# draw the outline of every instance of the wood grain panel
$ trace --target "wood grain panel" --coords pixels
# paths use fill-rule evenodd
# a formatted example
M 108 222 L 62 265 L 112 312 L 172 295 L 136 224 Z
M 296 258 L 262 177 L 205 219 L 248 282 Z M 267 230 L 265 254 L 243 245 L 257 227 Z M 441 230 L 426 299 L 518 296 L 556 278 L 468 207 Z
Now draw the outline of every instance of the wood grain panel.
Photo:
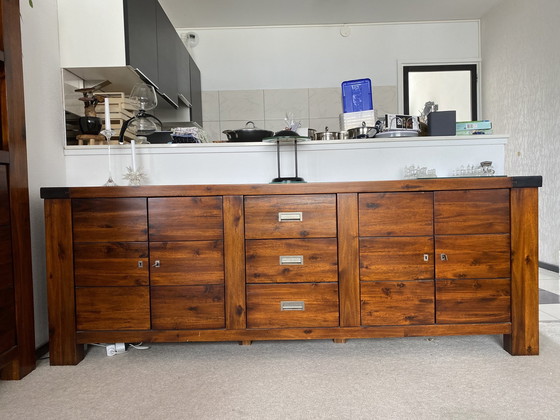
M 506 334 L 511 332 L 511 325 L 508 321 L 504 323 L 448 324 L 415 325 L 356 327 L 329 327 L 315 328 L 311 327 L 270 329 L 254 329 L 238 330 L 218 329 L 196 330 L 156 330 L 134 331 L 88 331 L 78 332 L 78 343 L 105 342 L 193 342 L 226 341 L 277 340 L 343 339 L 356 338 L 356 339 L 371 338 L 434 336 L 459 335 Z M 404 349 L 407 345 L 407 341 L 403 340 L 400 344 Z
M 0 289 L 0 354 L 5 352 L 16 345 L 16 333 L 15 312 L 14 289 L 12 288 L 5 287 Z
M 84 357 L 84 346 L 77 345 L 76 334 L 75 299 L 72 229 L 72 221 L 71 200 L 65 199 L 45 200 L 44 208 L 45 212 L 45 229 L 48 307 L 49 327 L 49 350 L 50 356 L 49 360 L 51 365 L 71 365 L 79 363 Z
M 330 283 L 314 283 L 312 284 L 293 284 L 257 285 L 253 284 L 247 285 L 247 328 L 325 327 L 339 326 L 338 293 L 338 285 Z M 282 301 L 292 301 L 303 302 L 305 310 L 301 311 L 293 310 L 294 311 L 281 310 Z
M 401 280 L 434 279 L 434 244 L 433 237 L 371 237 L 369 238 L 360 238 L 360 277 L 362 281 L 385 280 Z
M 75 243 L 74 248 L 74 260 L 75 282 L 76 286 L 143 286 L 149 285 L 148 246 L 147 242 L 113 242 L 109 243 Z M 142 266 L 138 267 L 140 261 Z
M 372 193 L 359 195 L 359 230 L 360 236 L 418 236 L 433 235 L 433 192 L 411 192 L 409 193 Z
M 149 287 L 143 286 L 141 287 L 98 287 L 76 288 L 76 329 L 81 330 L 121 330 L 150 329 L 150 298 Z
M 361 282 L 361 317 L 363 325 L 402 325 L 425 324 L 433 324 L 435 319 L 434 294 L 434 280 L 419 280 L 417 281 L 385 281 Z
M 147 210 L 145 198 L 101 198 L 97 199 L 82 199 L 72 200 L 73 222 L 74 242 L 108 242 L 131 241 L 138 242 L 147 241 Z
M 14 284 L 13 280 L 12 259 L 10 226 L 0 226 L 0 291 L 5 288 L 13 288 Z
M 10 221 L 9 193 L 8 187 L 7 170 L 7 165 L 0 164 L 0 226 L 5 225 L 9 225 Z
M 246 328 L 246 301 L 245 278 L 244 217 L 243 196 L 223 196 L 224 234 L 224 250 L 225 282 L 226 286 L 225 291 L 226 325 L 227 329 L 242 329 Z
M 420 192 L 475 189 L 490 189 L 511 188 L 514 182 L 531 183 L 534 188 L 542 185 L 542 177 L 538 176 L 530 177 L 492 177 L 417 179 L 377 181 L 339 182 L 321 182 L 282 184 L 233 184 L 165 185 L 150 185 L 134 187 L 94 187 L 42 188 L 41 193 L 43 198 L 68 198 L 121 197 L 173 197 L 239 195 L 277 195 L 310 194 L 395 192 Z
M 358 223 L 358 198 L 357 194 L 339 194 L 337 197 L 338 250 L 339 264 L 339 300 L 340 322 L 341 327 L 357 326 L 360 325 L 360 299 L 359 266 Z
M 494 190 L 480 190 L 446 191 L 435 192 L 434 203 L 435 234 L 477 234 L 500 233 L 510 233 L 510 211 L 509 207 L 510 199 L 508 189 L 496 189 Z
M 151 287 L 152 329 L 200 329 L 225 328 L 224 289 L 224 285 L 206 285 L 204 286 L 173 286 Z
M 511 296 L 510 279 L 468 279 L 464 280 L 436 280 L 436 322 L 440 324 L 447 323 L 461 323 L 510 322 L 511 318 L 510 311 L 510 302 Z
M 510 234 L 496 234 L 494 235 L 446 235 L 436 236 L 436 278 L 441 279 L 484 278 L 510 278 Z M 442 254 L 446 256 L 447 260 L 442 260 Z
M 336 237 L 337 228 L 336 217 L 336 196 L 332 194 L 324 194 L 322 195 L 312 195 L 300 196 L 296 195 L 274 196 L 254 196 L 245 198 L 245 239 L 294 238 Z M 302 221 L 279 221 L 279 212 L 302 212 Z
M 150 241 L 175 241 L 198 240 L 214 240 L 223 239 L 222 197 L 176 197 L 172 198 L 148 198 L 150 237 Z
M 507 351 L 514 355 L 538 355 L 539 351 L 538 263 L 538 188 L 514 188 L 511 193 L 512 247 L 512 334 L 504 336 L 504 345 Z
M 297 282 L 338 282 L 337 255 L 337 241 L 335 237 L 325 239 L 285 239 L 263 240 L 248 240 L 246 244 L 246 274 L 248 283 L 274 283 Z M 303 265 L 281 265 L 280 256 L 295 256 L 303 258 Z
M 152 286 L 161 285 L 184 285 L 207 284 L 224 284 L 224 263 L 223 244 L 222 240 L 211 241 L 165 242 L 150 242 L 150 280 Z M 159 267 L 156 267 L 156 261 L 159 261 Z

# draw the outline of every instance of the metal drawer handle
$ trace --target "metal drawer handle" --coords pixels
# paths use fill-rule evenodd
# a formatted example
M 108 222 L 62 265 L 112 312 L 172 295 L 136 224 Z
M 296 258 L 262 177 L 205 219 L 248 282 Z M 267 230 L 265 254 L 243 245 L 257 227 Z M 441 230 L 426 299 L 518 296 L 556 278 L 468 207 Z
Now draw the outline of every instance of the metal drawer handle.
M 281 256 L 279 257 L 279 261 L 280 265 L 302 265 L 304 264 L 303 259 L 303 255 L 295 255 L 293 256 Z
M 305 310 L 305 306 L 304 301 L 281 301 L 280 303 L 281 311 L 303 311 Z
M 153 263 L 152 267 L 158 268 L 162 265 L 160 265 L 160 261 L 158 260 L 156 260 L 154 264 Z
M 303 219 L 303 213 L 301 212 L 279 212 L 278 215 L 278 221 L 302 221 Z
M 440 257 L 442 261 L 446 261 L 448 260 L 448 256 L 447 255 L 442 253 L 440 256 Z

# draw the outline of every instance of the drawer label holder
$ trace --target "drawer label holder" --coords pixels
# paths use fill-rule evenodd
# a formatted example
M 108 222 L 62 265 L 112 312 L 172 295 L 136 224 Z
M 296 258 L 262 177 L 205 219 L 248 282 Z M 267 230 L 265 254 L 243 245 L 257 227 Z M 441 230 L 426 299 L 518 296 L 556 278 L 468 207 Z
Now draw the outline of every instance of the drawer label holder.
M 305 305 L 304 301 L 281 301 L 280 303 L 280 307 L 281 311 L 304 311 L 305 309 Z

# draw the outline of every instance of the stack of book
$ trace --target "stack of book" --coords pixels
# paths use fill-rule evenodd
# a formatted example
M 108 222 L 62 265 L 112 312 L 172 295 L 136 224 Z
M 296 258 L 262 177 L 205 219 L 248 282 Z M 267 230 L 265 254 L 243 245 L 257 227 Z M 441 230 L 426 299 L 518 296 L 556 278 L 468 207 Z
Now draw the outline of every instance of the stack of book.
M 489 120 L 482 120 L 478 121 L 456 122 L 456 135 L 468 135 L 489 134 L 493 134 L 492 126 L 492 122 Z

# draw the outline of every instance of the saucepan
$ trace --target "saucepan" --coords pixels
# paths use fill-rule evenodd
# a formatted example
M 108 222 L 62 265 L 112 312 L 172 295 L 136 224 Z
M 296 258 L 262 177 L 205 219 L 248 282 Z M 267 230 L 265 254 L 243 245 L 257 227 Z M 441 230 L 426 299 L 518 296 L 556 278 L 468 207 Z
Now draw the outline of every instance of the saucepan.
M 256 128 L 254 122 L 248 121 L 245 127 L 241 129 L 233 130 L 224 130 L 223 133 L 227 135 L 229 142 L 258 142 L 262 141 L 265 137 L 271 137 L 275 134 L 273 131 Z
M 377 133 L 377 127 L 373 127 L 367 126 L 365 120 L 360 127 L 352 128 L 347 130 L 349 139 L 369 138 L 374 137 Z

